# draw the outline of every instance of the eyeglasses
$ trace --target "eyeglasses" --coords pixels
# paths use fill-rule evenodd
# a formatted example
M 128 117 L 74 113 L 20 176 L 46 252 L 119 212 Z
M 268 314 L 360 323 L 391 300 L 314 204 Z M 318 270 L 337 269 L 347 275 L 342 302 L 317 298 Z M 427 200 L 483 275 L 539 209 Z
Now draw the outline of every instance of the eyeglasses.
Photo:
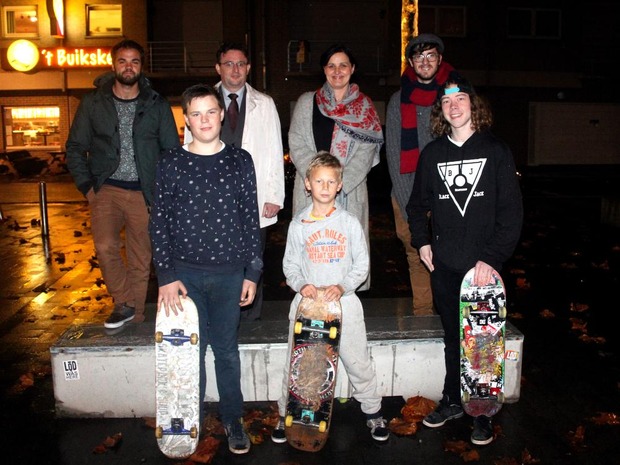
M 438 57 L 438 53 L 432 52 L 431 53 L 423 54 L 416 54 L 412 56 L 412 60 L 417 63 L 423 62 L 426 58 L 429 62 L 433 62 L 437 61 Z
M 219 64 L 222 66 L 224 66 L 231 69 L 236 66 L 236 67 L 240 68 L 244 68 L 247 66 L 247 62 L 243 61 L 234 62 L 232 61 L 229 61 L 225 62 Z

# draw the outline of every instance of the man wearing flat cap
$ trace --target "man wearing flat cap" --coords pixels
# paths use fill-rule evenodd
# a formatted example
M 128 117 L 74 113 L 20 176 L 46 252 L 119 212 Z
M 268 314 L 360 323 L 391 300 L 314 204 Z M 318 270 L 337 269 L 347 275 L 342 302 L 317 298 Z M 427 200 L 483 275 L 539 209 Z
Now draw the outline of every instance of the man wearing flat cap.
M 432 140 L 430 129 L 430 113 L 438 91 L 448 78 L 459 76 L 453 67 L 443 60 L 444 45 L 442 40 L 434 34 L 422 33 L 410 40 L 406 48 L 407 67 L 401 78 L 401 89 L 393 94 L 387 107 L 386 124 L 386 153 L 392 185 L 392 201 L 397 235 L 404 245 L 406 251 L 413 297 L 413 315 L 429 315 L 434 314 L 429 272 L 420 260 L 418 252 L 411 244 L 411 234 L 409 230 L 406 211 L 406 206 L 412 190 L 419 154 L 428 142 Z

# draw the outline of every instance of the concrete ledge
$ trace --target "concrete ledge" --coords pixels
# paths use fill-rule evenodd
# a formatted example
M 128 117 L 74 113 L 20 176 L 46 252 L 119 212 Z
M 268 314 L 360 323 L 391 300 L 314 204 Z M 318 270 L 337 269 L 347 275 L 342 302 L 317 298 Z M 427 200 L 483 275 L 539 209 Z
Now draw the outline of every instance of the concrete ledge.
M 57 417 L 107 417 L 116 418 L 155 416 L 154 323 L 145 322 L 140 324 L 129 324 L 116 334 L 100 325 L 88 325 L 69 328 L 51 349 L 53 380 Z M 443 334 L 439 317 L 383 316 L 366 318 L 370 353 L 377 372 L 380 394 L 384 396 L 401 396 L 405 398 L 419 395 L 435 400 L 440 397 L 445 373 L 443 358 Z M 275 401 L 280 397 L 284 364 L 286 357 L 288 320 L 263 320 L 256 322 L 244 322 L 240 329 L 240 346 L 242 370 L 242 389 L 245 401 Z M 515 402 L 519 399 L 523 343 L 523 335 L 508 321 L 507 330 L 506 392 L 507 402 Z M 205 401 L 218 401 L 212 352 L 208 350 L 206 359 L 207 389 Z M 345 370 L 338 370 L 336 393 L 337 397 L 351 397 L 352 391 Z

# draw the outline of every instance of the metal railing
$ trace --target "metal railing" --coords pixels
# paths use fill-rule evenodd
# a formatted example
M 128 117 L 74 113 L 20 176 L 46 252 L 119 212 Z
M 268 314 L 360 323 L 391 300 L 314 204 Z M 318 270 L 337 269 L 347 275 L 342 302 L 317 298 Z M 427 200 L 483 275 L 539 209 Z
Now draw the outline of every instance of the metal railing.
M 179 73 L 203 73 L 214 72 L 215 56 L 220 43 L 216 41 L 158 41 L 147 43 L 147 57 L 148 69 L 150 73 L 174 72 Z M 287 45 L 287 72 L 319 72 L 319 58 L 322 52 L 332 43 L 327 41 L 290 40 Z M 385 73 L 390 71 L 386 67 L 384 46 L 375 42 L 358 42 L 351 45 L 356 56 L 358 69 L 365 73 Z
M 331 45 L 332 41 L 289 40 L 287 47 L 287 71 L 304 73 L 321 71 L 319 62 L 320 57 L 324 50 Z M 355 55 L 357 62 L 357 68 L 366 73 L 385 73 L 389 71 L 385 65 L 384 49 L 382 45 L 375 42 L 357 42 L 349 45 Z
M 167 72 L 180 72 L 189 73 L 196 72 L 200 73 L 214 70 L 215 56 L 219 45 L 218 41 L 159 41 L 147 43 L 147 62 L 150 73 Z

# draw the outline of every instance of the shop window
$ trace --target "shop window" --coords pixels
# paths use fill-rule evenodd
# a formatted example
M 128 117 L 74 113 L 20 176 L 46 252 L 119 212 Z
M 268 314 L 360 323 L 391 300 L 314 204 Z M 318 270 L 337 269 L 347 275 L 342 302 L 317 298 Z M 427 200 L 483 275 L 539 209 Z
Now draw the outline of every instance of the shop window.
M 87 31 L 87 37 L 114 36 L 122 36 L 122 5 L 117 5 L 86 5 Z
M 59 130 L 59 124 L 60 110 L 58 106 L 46 106 L 44 107 L 4 107 L 3 112 L 3 122 L 5 130 L 5 146 L 8 149 L 25 148 L 58 148 L 61 144 L 61 140 Z
M 26 6 L 2 6 L 2 33 L 4 37 L 12 38 L 13 37 L 38 37 L 39 33 L 38 24 L 38 7 L 35 5 L 30 5 Z

